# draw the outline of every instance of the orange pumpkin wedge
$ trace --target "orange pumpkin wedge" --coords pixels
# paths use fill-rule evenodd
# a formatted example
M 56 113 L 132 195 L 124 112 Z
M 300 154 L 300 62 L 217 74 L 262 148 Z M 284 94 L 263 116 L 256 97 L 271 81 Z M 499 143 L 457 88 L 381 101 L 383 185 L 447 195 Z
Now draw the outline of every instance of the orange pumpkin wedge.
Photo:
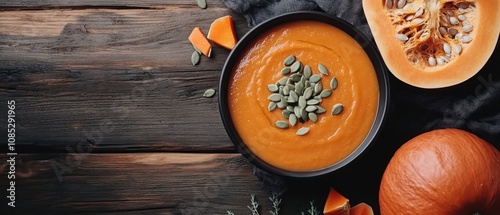
M 399 0 L 362 0 L 363 10 L 372 33 L 384 61 L 391 73 L 403 82 L 416 87 L 432 89 L 452 86 L 465 81 L 474 76 L 484 66 L 491 56 L 499 39 L 500 27 L 500 1 L 496 0 L 417 0 L 411 1 Z
M 213 21 L 210 27 L 208 34 L 208 38 L 216 44 L 221 46 L 227 49 L 232 50 L 236 44 L 237 40 L 234 26 L 232 17 L 228 15 L 227 16 L 221 17 Z
M 195 27 L 191 33 L 188 38 L 192 45 L 203 54 L 208 57 L 210 57 L 212 47 L 210 43 L 205 36 L 199 27 Z
M 350 209 L 350 215 L 374 215 L 373 209 L 368 204 L 364 203 L 359 203 Z
M 349 215 L 350 207 L 349 200 L 343 196 L 334 189 L 332 188 L 331 187 L 326 201 L 325 206 L 323 211 L 324 215 Z

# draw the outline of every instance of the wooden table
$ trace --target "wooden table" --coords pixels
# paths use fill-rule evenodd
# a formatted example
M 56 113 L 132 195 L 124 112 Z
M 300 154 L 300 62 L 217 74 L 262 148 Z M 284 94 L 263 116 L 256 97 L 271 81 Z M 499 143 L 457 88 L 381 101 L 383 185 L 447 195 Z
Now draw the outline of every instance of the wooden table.
M 207 88 L 217 88 L 221 70 L 229 51 L 215 45 L 212 58 L 203 57 L 198 66 L 191 65 L 190 58 L 193 49 L 187 37 L 196 25 L 206 33 L 212 20 L 225 15 L 232 15 L 240 38 L 249 30 L 244 17 L 227 9 L 221 0 L 208 1 L 208 9 L 199 9 L 194 0 L 141 0 L 88 0 L 84 1 L 68 0 L 1 0 L 0 8 L 0 118 L 2 122 L 1 137 L 6 137 L 7 101 L 15 100 L 16 148 L 15 210 L 7 209 L 8 182 L 7 174 L 11 165 L 2 161 L 0 182 L 2 215 L 6 209 L 21 214 L 122 214 L 226 214 L 227 209 L 239 214 L 249 214 L 250 195 L 254 193 L 261 206 L 261 214 L 266 214 L 271 208 L 268 185 L 253 174 L 253 165 L 236 152 L 223 127 L 218 110 L 217 97 L 205 98 L 201 96 Z M 307 210 L 312 200 L 321 211 L 329 188 L 334 187 L 350 199 L 352 203 L 367 202 L 378 211 L 377 196 L 380 177 L 391 155 L 401 143 L 420 131 L 401 130 L 383 131 L 380 138 L 391 136 L 396 144 L 382 141 L 354 163 L 330 175 L 309 179 L 285 179 L 289 189 L 283 197 L 281 214 L 298 214 Z M 7 146 L 2 138 L 0 161 L 8 160 Z M 390 118 L 387 124 L 395 123 Z

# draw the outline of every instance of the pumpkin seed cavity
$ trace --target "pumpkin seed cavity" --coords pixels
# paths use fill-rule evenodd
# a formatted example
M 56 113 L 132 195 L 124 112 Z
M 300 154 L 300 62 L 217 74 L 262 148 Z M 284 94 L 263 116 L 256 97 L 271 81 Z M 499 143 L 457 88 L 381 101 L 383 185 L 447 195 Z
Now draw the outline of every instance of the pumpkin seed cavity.
M 401 43 L 404 52 L 408 60 L 416 67 L 428 67 L 443 66 L 457 58 L 473 39 L 472 33 L 474 24 L 477 23 L 477 17 L 475 1 L 469 1 L 457 0 L 428 4 L 424 1 L 392 0 L 385 0 L 383 4 L 387 14 L 391 20 L 395 30 L 395 38 Z M 437 5 L 431 7 L 428 5 Z
M 314 75 L 314 72 L 310 65 L 306 65 L 299 61 L 295 55 L 289 55 L 283 62 L 283 68 L 278 72 L 284 76 L 276 82 L 267 85 L 267 89 L 271 93 L 268 97 L 269 102 L 268 107 L 268 111 L 273 111 L 277 109 L 281 109 L 282 116 L 288 120 L 279 120 L 275 121 L 275 126 L 282 129 L 286 129 L 295 126 L 299 123 L 304 123 L 310 120 L 315 123 L 318 122 L 318 114 L 322 114 L 326 112 L 325 108 L 321 107 L 322 100 L 331 96 L 338 85 L 338 81 L 336 77 L 332 77 L 329 83 L 329 89 L 324 89 L 321 80 L 323 76 L 328 76 L 330 71 L 324 64 L 318 64 L 318 73 Z M 342 111 L 343 105 L 339 103 L 332 108 L 332 114 L 337 115 Z M 309 132 L 309 128 L 303 127 L 297 130 L 296 134 L 300 136 L 305 135 Z

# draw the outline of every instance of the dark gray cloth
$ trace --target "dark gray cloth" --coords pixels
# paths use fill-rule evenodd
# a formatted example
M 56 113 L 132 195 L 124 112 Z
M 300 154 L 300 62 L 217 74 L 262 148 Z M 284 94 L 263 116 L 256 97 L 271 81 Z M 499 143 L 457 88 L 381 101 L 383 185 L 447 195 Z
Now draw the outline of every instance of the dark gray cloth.
M 243 14 L 247 20 L 250 27 L 252 27 L 259 23 L 272 17 L 278 15 L 288 12 L 303 11 L 323 11 L 329 14 L 343 19 L 352 24 L 370 38 L 371 38 L 371 33 L 367 24 L 361 5 L 361 1 L 349 0 L 247 0 L 224 0 L 227 7 L 235 11 L 235 12 Z

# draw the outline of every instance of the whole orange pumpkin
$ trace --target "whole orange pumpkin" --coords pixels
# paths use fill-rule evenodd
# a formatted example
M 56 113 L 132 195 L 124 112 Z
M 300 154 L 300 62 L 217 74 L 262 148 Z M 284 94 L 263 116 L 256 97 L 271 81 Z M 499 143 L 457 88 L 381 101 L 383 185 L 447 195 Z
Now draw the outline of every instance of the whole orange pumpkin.
M 471 133 L 457 129 L 439 129 L 422 134 L 412 139 L 399 148 L 389 163 L 382 178 L 379 194 L 380 209 L 382 215 L 471 215 L 475 214 L 488 215 L 500 215 L 500 152 L 490 144 Z

